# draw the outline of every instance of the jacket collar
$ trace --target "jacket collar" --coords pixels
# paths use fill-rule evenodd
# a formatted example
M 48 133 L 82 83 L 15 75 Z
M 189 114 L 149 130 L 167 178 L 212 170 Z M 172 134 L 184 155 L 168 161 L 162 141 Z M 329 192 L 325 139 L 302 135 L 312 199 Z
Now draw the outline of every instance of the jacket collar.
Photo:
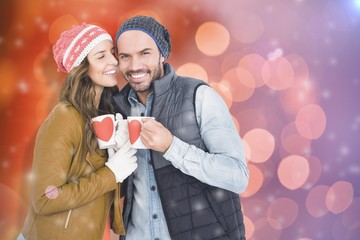
M 172 81 L 175 79 L 176 75 L 176 74 L 173 68 L 170 64 L 166 63 L 164 65 L 164 76 L 161 78 L 152 82 L 153 86 L 154 92 L 157 96 L 159 96 L 163 94 L 169 90 L 172 84 Z

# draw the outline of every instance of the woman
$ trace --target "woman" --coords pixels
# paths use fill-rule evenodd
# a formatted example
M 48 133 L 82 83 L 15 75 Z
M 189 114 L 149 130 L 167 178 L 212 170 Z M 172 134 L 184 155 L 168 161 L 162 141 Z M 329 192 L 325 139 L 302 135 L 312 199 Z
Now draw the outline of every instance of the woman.
M 53 48 L 53 54 L 59 70 L 68 73 L 61 91 L 60 103 L 53 109 L 37 133 L 35 144 L 29 209 L 22 232 L 18 239 L 101 239 L 103 235 L 107 217 L 112 216 L 112 230 L 118 234 L 124 234 L 124 230 L 119 202 L 120 190 L 120 183 L 137 168 L 135 152 L 127 141 L 117 152 L 107 159 L 107 152 L 98 148 L 96 138 L 91 123 L 92 118 L 101 114 L 114 113 L 110 99 L 111 95 L 118 90 L 117 85 L 117 78 L 118 62 L 114 55 L 114 48 L 111 36 L 104 29 L 93 25 L 84 24 L 63 32 Z

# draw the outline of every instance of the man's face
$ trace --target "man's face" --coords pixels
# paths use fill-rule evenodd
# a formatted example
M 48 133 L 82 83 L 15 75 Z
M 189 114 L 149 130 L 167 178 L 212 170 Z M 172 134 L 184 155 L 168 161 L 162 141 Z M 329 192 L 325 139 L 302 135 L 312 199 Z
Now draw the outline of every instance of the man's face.
M 165 59 L 161 54 L 154 40 L 147 34 L 138 30 L 130 30 L 121 34 L 117 41 L 118 55 L 120 72 L 121 72 L 125 80 L 131 85 L 132 89 L 139 94 L 143 93 L 147 95 L 150 91 L 151 82 L 163 76 L 163 63 Z

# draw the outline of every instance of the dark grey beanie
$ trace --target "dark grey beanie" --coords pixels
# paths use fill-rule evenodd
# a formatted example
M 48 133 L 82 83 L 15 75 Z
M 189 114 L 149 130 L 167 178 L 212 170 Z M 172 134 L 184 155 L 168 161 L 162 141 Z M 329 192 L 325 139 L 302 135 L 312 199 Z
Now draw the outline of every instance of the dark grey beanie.
M 116 43 L 121 34 L 126 31 L 131 30 L 139 30 L 144 32 L 151 36 L 157 45 L 163 57 L 166 59 L 168 58 L 171 50 L 171 40 L 170 35 L 167 29 L 153 18 L 148 16 L 135 16 L 125 21 L 119 28 L 116 35 L 115 39 Z

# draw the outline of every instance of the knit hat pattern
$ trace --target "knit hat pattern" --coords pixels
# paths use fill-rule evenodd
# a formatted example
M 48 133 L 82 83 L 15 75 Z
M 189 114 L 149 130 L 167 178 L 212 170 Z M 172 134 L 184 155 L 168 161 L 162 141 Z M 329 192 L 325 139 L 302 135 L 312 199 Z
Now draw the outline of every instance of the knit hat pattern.
M 103 29 L 97 26 L 88 24 L 81 24 L 83 25 L 74 26 L 69 30 L 63 32 L 60 37 L 52 48 L 55 61 L 56 61 L 58 69 L 57 70 L 62 72 L 69 73 L 74 67 L 79 66 L 89 53 L 96 45 L 102 41 L 107 40 L 112 41 L 112 37 Z
M 171 38 L 169 33 L 167 29 L 153 18 L 148 16 L 135 16 L 125 21 L 119 28 L 116 35 L 115 39 L 116 43 L 122 33 L 129 30 L 139 30 L 144 32 L 150 36 L 154 40 L 158 47 L 163 57 L 166 59 L 169 57 L 171 50 Z

